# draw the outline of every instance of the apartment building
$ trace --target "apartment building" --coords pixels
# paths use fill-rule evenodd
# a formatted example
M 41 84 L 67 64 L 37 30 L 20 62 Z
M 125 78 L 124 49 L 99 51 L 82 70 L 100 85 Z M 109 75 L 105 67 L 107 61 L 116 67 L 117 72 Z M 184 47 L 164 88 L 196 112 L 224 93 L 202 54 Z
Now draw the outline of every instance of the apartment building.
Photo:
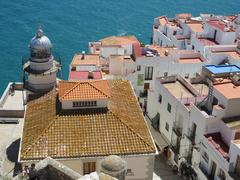
M 98 54 L 102 57 L 106 59 L 111 55 L 116 55 L 131 56 L 131 55 L 135 58 L 141 56 L 141 45 L 137 38 L 134 36 L 109 36 L 111 37 L 107 37 L 96 42 L 89 42 L 89 52 L 93 54 Z

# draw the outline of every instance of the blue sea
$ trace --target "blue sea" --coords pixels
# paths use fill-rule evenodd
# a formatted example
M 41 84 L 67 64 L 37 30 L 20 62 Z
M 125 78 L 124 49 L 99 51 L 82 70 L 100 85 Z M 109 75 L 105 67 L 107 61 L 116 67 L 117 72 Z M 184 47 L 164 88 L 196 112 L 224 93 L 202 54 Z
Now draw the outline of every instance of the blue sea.
M 145 0 L 77 0 L 0 0 L 0 62 L 1 66 L 0 75 L 0 93 L 2 93 L 9 81 L 22 81 L 21 60 L 21 56 L 28 54 L 28 44 L 31 38 L 33 37 L 38 26 L 41 25 L 45 33 L 50 39 L 54 45 L 54 49 L 61 57 L 63 66 L 62 75 L 63 80 L 67 78 L 69 64 L 74 54 L 83 50 L 88 51 L 88 41 L 96 41 L 104 37 L 112 35 L 128 35 L 132 34 L 136 36 L 144 43 L 150 43 L 151 29 L 154 17 L 161 15 L 166 15 L 174 18 L 176 13 L 189 12 L 196 16 L 202 13 L 211 13 L 228 15 L 240 13 L 240 0 Z

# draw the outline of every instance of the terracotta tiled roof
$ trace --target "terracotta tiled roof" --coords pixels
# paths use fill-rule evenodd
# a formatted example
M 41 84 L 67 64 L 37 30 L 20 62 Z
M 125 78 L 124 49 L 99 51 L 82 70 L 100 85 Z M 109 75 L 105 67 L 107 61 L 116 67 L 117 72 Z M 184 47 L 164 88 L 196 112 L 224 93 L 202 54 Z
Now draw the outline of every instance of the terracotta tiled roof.
M 109 100 L 108 107 L 104 109 L 66 110 L 61 110 L 57 100 L 56 101 L 58 92 L 54 90 L 47 95 L 31 102 L 27 105 L 20 151 L 20 161 L 35 160 L 43 159 L 49 156 L 53 158 L 78 158 L 85 157 L 106 156 L 112 154 L 120 155 L 141 154 L 152 154 L 156 152 L 155 146 L 145 122 L 144 117 L 139 106 L 130 84 L 128 81 L 121 81 L 114 80 L 110 81 L 106 81 L 109 86 L 109 90 L 111 95 Z M 95 81 L 93 84 L 104 92 L 105 89 L 105 85 L 99 81 Z M 69 90 L 75 84 L 70 82 L 70 83 L 64 87 Z
M 97 81 L 91 80 L 93 81 L 82 81 L 76 82 L 60 81 L 59 84 L 59 99 L 60 101 L 65 100 L 76 100 L 83 99 L 87 100 L 96 99 L 104 99 L 109 98 L 109 87 L 107 81 L 103 80 L 95 80 Z

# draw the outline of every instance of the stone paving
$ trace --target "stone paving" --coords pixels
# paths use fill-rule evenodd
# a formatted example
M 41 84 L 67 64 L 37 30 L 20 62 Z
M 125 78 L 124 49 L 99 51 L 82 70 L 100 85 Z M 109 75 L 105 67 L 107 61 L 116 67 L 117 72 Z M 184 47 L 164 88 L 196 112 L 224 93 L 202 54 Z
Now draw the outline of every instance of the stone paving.
M 0 175 L 12 177 L 14 173 L 18 173 L 15 171 L 20 168 L 19 164 L 17 162 L 20 139 L 22 132 L 23 119 L 19 119 L 19 123 L 17 124 L 11 123 L 13 124 L 4 124 L 0 123 Z
M 168 165 L 166 160 L 163 155 L 161 155 L 161 154 L 157 156 L 155 160 L 155 164 L 154 168 L 155 178 L 152 179 L 154 180 L 184 180 L 180 177 L 179 177 L 177 173 L 173 172 L 172 167 L 169 165 Z M 157 178 L 158 176 L 158 179 Z

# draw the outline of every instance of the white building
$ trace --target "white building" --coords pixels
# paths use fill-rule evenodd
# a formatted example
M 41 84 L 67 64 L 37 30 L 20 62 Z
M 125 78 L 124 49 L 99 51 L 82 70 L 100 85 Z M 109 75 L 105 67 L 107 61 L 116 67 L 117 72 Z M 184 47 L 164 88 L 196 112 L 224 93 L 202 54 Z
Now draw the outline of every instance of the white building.
M 98 54 L 102 57 L 106 59 L 111 55 L 118 55 L 129 56 L 133 55 L 134 59 L 135 58 L 142 54 L 141 53 L 140 43 L 136 37 L 134 36 L 111 36 L 100 40 L 97 42 L 90 42 L 89 45 L 89 52 L 93 54 Z
M 203 32 L 203 27 L 201 18 L 192 18 L 192 14 L 178 14 L 175 18 L 171 19 L 168 19 L 168 18 L 164 16 L 158 17 L 154 19 L 153 34 L 153 44 L 165 47 L 173 46 L 178 48 L 181 49 L 191 49 L 190 43 L 190 39 L 192 35 L 201 35 Z
M 155 155 L 158 153 L 143 116 L 142 112 L 129 82 L 120 80 L 88 80 L 75 82 L 60 81 L 58 88 L 39 98 L 28 103 L 25 114 L 23 131 L 19 153 L 19 162 L 23 164 L 28 164 L 36 162 L 49 156 L 75 171 L 83 175 L 88 174 L 95 171 L 100 172 L 100 165 L 104 157 L 113 154 L 121 156 L 127 163 L 126 179 L 152 180 Z
M 223 66 L 207 65 L 203 70 L 202 75 L 208 80 L 210 87 L 208 98 L 198 105 L 192 105 L 190 109 L 190 120 L 194 125 L 194 129 L 196 132 L 195 143 L 199 147 L 193 150 L 193 165 L 196 170 L 197 168 L 198 175 L 200 179 L 212 179 L 216 180 L 221 179 L 233 179 L 231 173 L 228 171 L 234 171 L 233 168 L 237 168 L 237 166 L 232 167 L 237 163 L 232 161 L 237 158 L 233 155 L 231 148 L 235 148 L 231 141 L 239 139 L 239 112 L 238 108 L 240 104 L 240 94 L 238 74 L 240 71 L 239 67 L 233 65 Z
M 231 64 L 235 65 L 240 66 L 240 41 L 238 41 L 237 45 L 222 45 L 211 47 L 205 49 L 205 57 L 208 59 L 209 63 L 210 64 L 221 65 L 227 64 Z
M 104 72 L 108 71 L 108 64 L 105 59 L 104 61 L 98 54 L 85 54 L 85 52 L 81 53 L 83 54 L 75 54 L 70 65 L 69 70 L 69 75 L 68 80 L 73 81 L 79 80 L 94 79 L 102 79 L 102 72 Z
M 203 57 L 199 53 L 192 50 L 178 50 L 175 48 L 165 48 L 157 46 L 151 45 L 142 49 L 146 49 L 146 52 L 152 51 L 156 54 L 152 57 L 147 54 L 141 57 L 136 59 L 135 66 L 135 72 L 127 77 L 131 82 L 137 95 L 141 99 L 139 99 L 145 110 L 146 108 L 147 98 L 147 90 L 154 87 L 154 78 L 159 77 L 165 76 L 174 75 L 178 74 L 184 77 L 189 78 L 195 76 L 195 74 L 200 72 L 202 68 L 202 65 L 207 63 L 207 60 Z
M 179 166 L 184 159 L 191 162 L 192 149 L 193 139 L 194 134 L 190 130 L 192 125 L 190 121 L 190 108 L 191 104 L 196 104 L 200 102 L 207 96 L 208 92 L 208 88 L 205 84 L 201 83 L 190 83 L 189 80 L 178 75 L 179 76 L 168 76 L 164 77 L 156 78 L 155 83 L 155 87 L 149 91 L 148 98 L 148 103 L 147 107 L 148 114 L 152 121 L 153 126 L 163 135 L 168 142 L 171 149 L 169 149 L 171 154 L 169 158 L 170 162 Z

